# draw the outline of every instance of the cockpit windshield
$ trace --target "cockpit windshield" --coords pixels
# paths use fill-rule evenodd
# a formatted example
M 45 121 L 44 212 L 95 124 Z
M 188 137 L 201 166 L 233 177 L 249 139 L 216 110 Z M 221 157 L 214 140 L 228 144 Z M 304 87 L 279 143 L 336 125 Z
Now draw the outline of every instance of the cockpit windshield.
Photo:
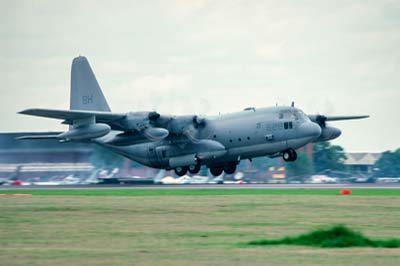
M 306 121 L 310 119 L 308 117 L 303 111 L 299 110 L 296 110 L 295 112 L 298 117 L 298 120 L 302 121 Z
M 279 119 L 291 120 L 295 120 L 304 121 L 308 120 L 308 116 L 302 111 L 297 109 L 293 110 L 285 110 L 280 112 L 279 115 Z

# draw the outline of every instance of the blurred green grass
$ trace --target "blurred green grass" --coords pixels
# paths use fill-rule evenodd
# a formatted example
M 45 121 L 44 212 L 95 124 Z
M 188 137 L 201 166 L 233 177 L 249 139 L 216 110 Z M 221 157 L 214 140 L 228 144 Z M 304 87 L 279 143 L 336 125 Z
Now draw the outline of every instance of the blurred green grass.
M 278 239 L 289 235 L 293 236 L 316 229 L 337 224 L 343 224 L 376 240 L 398 237 L 400 233 L 400 196 L 387 194 L 388 190 L 353 190 L 353 195 L 347 196 L 339 195 L 339 190 L 219 190 L 165 189 L 125 190 L 14 190 L 7 193 L 33 193 L 33 197 L 0 197 L 0 265 L 97 265 L 158 265 L 192 265 L 196 266 L 211 265 L 229 266 L 234 265 L 350 265 L 396 265 L 400 265 L 400 249 L 372 248 L 321 249 L 312 247 L 283 245 L 263 247 L 257 246 L 241 247 L 236 244 L 259 239 Z M 82 192 L 91 194 L 86 197 Z

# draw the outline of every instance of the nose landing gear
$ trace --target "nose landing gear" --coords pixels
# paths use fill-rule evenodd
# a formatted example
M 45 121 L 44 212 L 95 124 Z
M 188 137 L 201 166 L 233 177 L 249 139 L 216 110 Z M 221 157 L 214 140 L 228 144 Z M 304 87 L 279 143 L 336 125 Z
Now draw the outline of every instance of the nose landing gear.
M 297 154 L 295 150 L 293 149 L 289 149 L 287 150 L 282 153 L 282 157 L 284 161 L 288 161 L 292 162 L 296 160 L 297 158 Z

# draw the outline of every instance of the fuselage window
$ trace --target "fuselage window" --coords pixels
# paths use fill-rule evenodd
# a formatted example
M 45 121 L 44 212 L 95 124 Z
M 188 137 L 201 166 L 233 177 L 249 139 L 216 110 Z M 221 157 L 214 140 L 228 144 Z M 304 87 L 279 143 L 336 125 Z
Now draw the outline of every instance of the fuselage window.
M 238 138 L 238 141 L 241 141 L 241 138 Z
M 232 143 L 232 139 L 228 140 Z
M 293 123 L 291 122 L 284 122 L 284 128 L 285 130 L 290 129 L 294 128 L 293 127 Z
M 250 137 L 247 137 L 247 140 L 250 140 Z

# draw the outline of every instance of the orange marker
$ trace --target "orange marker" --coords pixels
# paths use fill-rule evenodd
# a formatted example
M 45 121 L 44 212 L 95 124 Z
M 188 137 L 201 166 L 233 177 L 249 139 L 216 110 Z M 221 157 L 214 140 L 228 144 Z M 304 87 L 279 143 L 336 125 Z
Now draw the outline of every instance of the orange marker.
M 348 189 L 342 189 L 344 190 L 340 190 L 340 194 L 343 195 L 348 195 L 352 194 L 352 191 Z

